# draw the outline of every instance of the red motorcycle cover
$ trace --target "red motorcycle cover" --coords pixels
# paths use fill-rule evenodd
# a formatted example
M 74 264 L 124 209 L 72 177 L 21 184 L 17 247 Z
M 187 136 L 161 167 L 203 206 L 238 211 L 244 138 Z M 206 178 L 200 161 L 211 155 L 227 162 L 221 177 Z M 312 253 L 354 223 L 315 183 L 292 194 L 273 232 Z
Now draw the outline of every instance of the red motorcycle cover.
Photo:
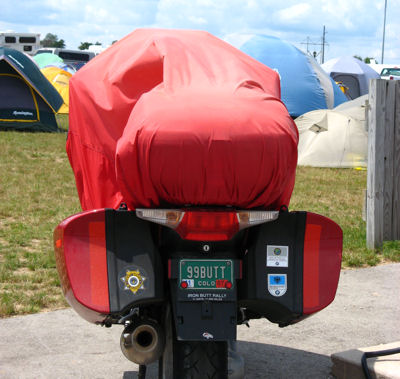
M 70 80 L 70 106 L 67 151 L 75 176 L 81 203 L 83 210 L 106 207 L 116 208 L 124 201 L 129 208 L 195 205 L 230 205 L 240 208 L 256 208 L 278 209 L 282 205 L 288 205 L 294 184 L 297 159 L 298 131 L 280 99 L 280 85 L 277 73 L 209 33 L 197 31 L 160 30 L 138 29 L 96 57 L 76 73 Z

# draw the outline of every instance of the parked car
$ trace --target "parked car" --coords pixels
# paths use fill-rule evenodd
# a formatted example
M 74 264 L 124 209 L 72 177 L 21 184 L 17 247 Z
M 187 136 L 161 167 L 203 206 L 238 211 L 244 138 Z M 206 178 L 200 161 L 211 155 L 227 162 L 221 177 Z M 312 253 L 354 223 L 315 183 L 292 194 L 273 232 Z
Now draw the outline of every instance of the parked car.
M 44 53 L 51 53 L 57 55 L 62 58 L 64 62 L 74 67 L 76 71 L 89 61 L 95 57 L 95 53 L 91 51 L 83 50 L 72 50 L 57 48 L 42 48 L 37 50 L 36 55 Z
M 400 67 L 398 68 L 385 68 L 380 72 L 381 79 L 392 80 L 400 80 Z

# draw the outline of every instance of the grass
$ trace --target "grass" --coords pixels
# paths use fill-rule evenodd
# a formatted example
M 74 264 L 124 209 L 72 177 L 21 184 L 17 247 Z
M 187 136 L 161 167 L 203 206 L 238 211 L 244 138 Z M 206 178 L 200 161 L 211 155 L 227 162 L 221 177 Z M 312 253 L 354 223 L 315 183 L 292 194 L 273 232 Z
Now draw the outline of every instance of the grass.
M 37 312 L 37 311 L 65 307 L 66 303 L 60 291 L 60 285 L 56 269 L 52 243 L 52 231 L 57 224 L 67 216 L 77 212 L 80 208 L 73 177 L 65 151 L 66 133 L 47 134 L 43 133 L 0 132 L 0 302 L 0 316 Z
M 66 217 L 80 210 L 74 179 L 65 151 L 66 133 L 32 133 L 0 132 L 0 317 L 62 308 L 67 305 L 62 295 L 56 268 L 52 244 L 52 233 L 55 226 Z M 340 225 L 344 232 L 344 244 L 343 267 L 355 267 L 373 265 L 387 261 L 400 261 L 400 241 L 385 243 L 383 250 L 379 252 L 367 250 L 365 246 L 365 223 L 362 219 L 362 211 L 364 204 L 364 191 L 366 187 L 366 171 L 359 171 L 348 169 L 325 169 L 300 167 L 297 171 L 297 178 L 290 209 L 312 211 L 330 217 Z M 67 119 L 62 116 L 59 120 L 64 131 L 67 127 Z
M 366 224 L 363 220 L 363 211 L 365 204 L 365 196 L 367 171 L 348 169 L 297 167 L 296 182 L 290 205 L 290 210 L 305 210 L 321 214 L 330 218 L 340 225 L 343 231 L 343 267 L 352 267 L 371 266 L 388 261 L 400 262 L 400 241 L 386 242 L 381 250 L 370 250 L 366 248 Z

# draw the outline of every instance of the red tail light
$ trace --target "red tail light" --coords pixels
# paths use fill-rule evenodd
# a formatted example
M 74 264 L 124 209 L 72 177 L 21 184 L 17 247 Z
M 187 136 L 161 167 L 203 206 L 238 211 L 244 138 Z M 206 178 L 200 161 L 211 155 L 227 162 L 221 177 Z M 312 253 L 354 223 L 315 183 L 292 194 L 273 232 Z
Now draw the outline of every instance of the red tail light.
M 80 313 L 75 306 L 77 302 L 85 307 L 101 313 L 109 313 L 110 309 L 108 285 L 107 260 L 105 225 L 105 210 L 84 212 L 68 218 L 58 225 L 54 232 L 54 247 L 56 255 L 56 261 L 63 288 L 64 293 L 69 303 Z
M 323 216 L 312 213 L 307 213 L 306 226 L 304 241 L 303 272 L 303 314 L 310 314 L 318 311 L 330 304 L 334 299 L 336 292 L 341 268 L 342 246 L 342 230 L 335 222 Z
M 237 216 L 235 212 L 206 212 L 186 212 L 182 220 L 176 230 L 183 239 L 194 240 L 206 240 L 217 241 L 228 240 L 234 236 L 239 230 L 239 224 Z

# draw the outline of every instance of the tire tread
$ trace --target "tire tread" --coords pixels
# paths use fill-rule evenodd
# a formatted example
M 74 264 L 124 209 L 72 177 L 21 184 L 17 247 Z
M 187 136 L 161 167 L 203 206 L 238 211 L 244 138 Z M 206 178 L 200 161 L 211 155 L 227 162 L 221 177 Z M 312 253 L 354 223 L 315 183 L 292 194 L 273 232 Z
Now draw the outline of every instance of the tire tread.
M 212 379 L 227 379 L 227 342 L 202 342 L 176 341 L 176 353 L 174 365 L 176 369 L 177 378 L 188 379 L 201 379 L 205 378 Z

